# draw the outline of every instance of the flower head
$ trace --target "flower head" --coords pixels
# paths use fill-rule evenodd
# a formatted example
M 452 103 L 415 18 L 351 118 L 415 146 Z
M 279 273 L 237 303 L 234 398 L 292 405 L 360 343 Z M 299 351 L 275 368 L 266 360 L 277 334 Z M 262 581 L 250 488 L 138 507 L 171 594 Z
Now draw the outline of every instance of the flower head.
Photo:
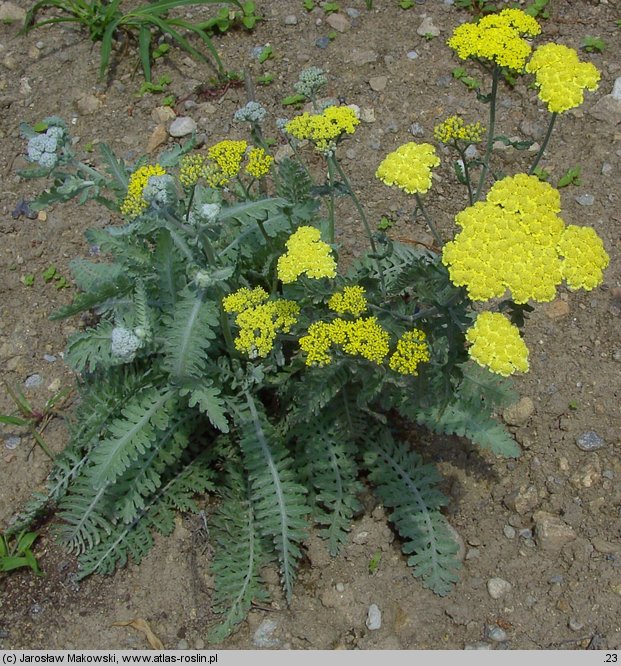
M 142 345 L 141 339 L 130 330 L 123 327 L 118 326 L 112 329 L 111 338 L 111 354 L 124 362 L 129 362 L 133 360 L 137 351 Z
M 241 165 L 241 163 L 247 148 L 247 142 L 243 141 L 223 140 L 209 148 L 207 155 L 217 166 L 224 182 L 238 175 Z
M 184 154 L 180 162 L 180 167 L 179 180 L 184 187 L 189 189 L 197 184 L 198 180 L 206 175 L 206 160 L 204 156 L 198 153 Z
M 527 72 L 535 74 L 535 83 L 539 89 L 539 98 L 546 103 L 550 112 L 561 113 L 578 106 L 584 101 L 584 89 L 593 90 L 597 89 L 600 78 L 600 73 L 592 63 L 580 61 L 576 51 L 564 45 L 553 43 L 548 43 L 537 48 L 526 67 Z
M 127 193 L 120 207 L 120 213 L 130 219 L 134 219 L 146 210 L 149 204 L 142 196 L 151 176 L 162 176 L 167 173 L 160 164 L 143 166 L 134 171 L 130 177 L 128 187 Z
M 580 227 L 573 225 L 569 225 L 562 234 L 557 246 L 558 252 L 563 258 L 560 267 L 561 273 L 570 290 L 583 289 L 589 291 L 603 282 L 603 270 L 609 265 L 609 257 L 605 250 L 601 239 L 591 227 Z
M 67 132 L 65 127 L 60 125 L 50 125 L 45 133 L 38 134 L 29 139 L 27 146 L 27 160 L 38 163 L 41 167 L 49 169 L 53 168 L 58 163 L 59 159 L 58 151 L 63 145 L 67 139 Z
M 472 124 L 465 124 L 462 118 L 456 115 L 449 117 L 441 123 L 435 126 L 434 131 L 434 137 L 442 143 L 447 144 L 457 141 L 463 141 L 470 144 L 477 143 L 481 140 L 483 129 L 480 122 Z
M 308 226 L 301 226 L 289 238 L 286 244 L 287 252 L 279 258 L 277 266 L 278 277 L 284 283 L 294 283 L 300 275 L 305 274 L 310 278 L 317 279 L 325 277 L 332 278 L 336 276 L 336 264 L 331 254 L 331 249 L 328 244 L 320 240 L 320 233 L 318 229 Z
M 436 154 L 435 149 L 431 144 L 424 143 L 420 144 L 411 142 L 401 146 L 386 157 L 379 166 L 376 172 L 376 177 L 389 186 L 395 185 L 410 194 L 427 192 L 431 186 L 431 169 L 439 165 L 440 161 Z
M 225 297 L 222 302 L 224 311 L 230 313 L 239 313 L 247 309 L 252 308 L 268 300 L 269 296 L 267 292 L 261 287 L 257 287 L 250 289 L 243 287 Z
M 431 358 L 428 345 L 426 341 L 426 335 L 421 329 L 414 329 L 404 333 L 397 343 L 397 349 L 392 355 L 389 362 L 389 366 L 392 370 L 401 374 L 407 374 L 416 376 L 418 373 L 418 365 L 422 362 L 428 362 Z
M 272 349 L 276 336 L 278 332 L 289 332 L 292 325 L 296 323 L 300 308 L 293 301 L 283 300 L 269 301 L 244 310 L 237 315 L 235 322 L 239 328 L 239 333 L 234 342 L 236 349 L 247 354 L 252 358 L 267 356 Z
M 478 58 L 491 61 L 502 67 L 506 67 L 516 71 L 521 71 L 524 67 L 526 61 L 532 50 L 529 44 L 523 37 L 527 36 L 531 37 L 540 33 L 541 29 L 537 21 L 523 11 L 516 9 L 504 9 L 500 13 L 486 15 L 476 23 L 465 23 L 457 27 L 448 41 L 448 45 L 453 48 L 461 59 Z
M 263 121 L 267 114 L 266 109 L 259 103 L 255 101 L 249 101 L 245 106 L 237 110 L 234 115 L 234 120 L 240 122 L 259 123 Z
M 365 289 L 357 285 L 355 286 L 348 286 L 344 288 L 342 292 L 338 292 L 332 295 L 328 302 L 328 307 L 332 310 L 340 314 L 349 313 L 358 316 L 367 309 L 367 302 L 365 296 Z
M 295 92 L 311 100 L 327 82 L 324 70 L 314 66 L 312 66 L 300 72 L 299 79 L 294 85 Z
M 294 118 L 286 124 L 285 129 L 287 133 L 299 140 L 310 140 L 315 146 L 318 151 L 324 154 L 331 154 L 335 149 L 338 141 L 344 134 L 353 134 L 360 121 L 352 108 L 345 106 L 329 106 L 321 114 L 314 114 L 304 113 Z
M 248 156 L 248 163 L 245 169 L 247 173 L 256 178 L 260 178 L 268 174 L 271 166 L 274 160 L 274 158 L 266 153 L 263 148 L 252 148 Z
M 528 372 L 529 368 L 528 357 L 529 353 L 526 345 L 520 335 L 519 329 L 500 313 L 483 312 L 478 315 L 474 325 L 466 331 L 466 340 L 472 344 L 468 351 L 470 356 L 480 365 L 489 368 L 492 372 L 505 376 L 509 376 L 517 371 Z

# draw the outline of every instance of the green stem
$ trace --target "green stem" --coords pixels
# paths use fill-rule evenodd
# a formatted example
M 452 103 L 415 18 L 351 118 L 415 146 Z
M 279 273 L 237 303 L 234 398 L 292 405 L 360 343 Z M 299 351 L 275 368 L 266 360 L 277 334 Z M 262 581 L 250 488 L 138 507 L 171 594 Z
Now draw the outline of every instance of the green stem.
M 329 191 L 328 210 L 328 237 L 327 242 L 333 245 L 335 234 L 335 197 L 334 188 L 336 180 L 335 175 L 335 169 L 336 161 L 333 156 L 327 156 L 328 176 Z
M 530 169 L 528 173 L 531 175 L 533 174 L 536 168 L 546 149 L 553 130 L 556 119 L 558 115 L 558 112 L 552 112 L 549 124 L 547 130 L 546 134 L 540 148 Z
M 478 185 L 474 195 L 474 202 L 479 201 L 489 169 L 489 164 L 494 142 L 496 111 L 496 101 L 499 80 L 501 68 L 495 65 L 492 74 L 492 87 L 490 97 L 490 107 L 488 129 L 486 149 Z
M 377 249 L 371 228 L 363 208 L 358 198 L 353 190 L 345 172 L 336 158 L 333 156 L 328 157 L 328 162 L 333 162 L 346 188 L 348 194 L 352 200 L 361 218 L 367 235 L 372 252 L 376 259 L 378 273 L 380 280 L 382 295 L 386 296 L 386 290 L 384 273 L 378 256 Z
M 185 218 L 186 222 L 190 221 L 189 220 L 190 213 L 192 204 L 194 199 L 196 187 L 196 184 L 191 187 L 189 199 L 186 211 Z
M 470 205 L 473 205 L 474 201 L 474 195 L 473 193 L 468 162 L 466 155 L 466 149 L 462 149 L 455 140 L 455 146 L 460 156 L 463 165 L 464 175 L 468 192 L 469 202 Z
M 434 223 L 431 218 L 428 214 L 422 200 L 420 194 L 416 191 L 415 195 L 417 206 L 420 210 L 435 239 L 439 246 L 440 251 L 443 246 L 443 242 Z

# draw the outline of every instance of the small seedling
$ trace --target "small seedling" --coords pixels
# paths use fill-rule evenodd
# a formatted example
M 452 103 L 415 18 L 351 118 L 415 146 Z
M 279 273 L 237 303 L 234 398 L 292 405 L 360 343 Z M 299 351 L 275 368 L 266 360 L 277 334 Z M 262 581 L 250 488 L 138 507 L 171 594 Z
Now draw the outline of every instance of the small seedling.
M 381 231 L 385 231 L 391 228 L 392 227 L 394 222 L 388 217 L 384 215 L 383 215 L 377 225 L 377 229 Z
M 452 76 L 457 80 L 463 83 L 470 90 L 478 90 L 481 86 L 480 82 L 476 79 L 468 75 L 465 69 L 461 67 L 458 67 L 452 70 Z
M 20 279 L 24 286 L 28 287 L 32 287 L 34 285 L 35 279 L 35 275 L 33 274 L 24 274 Z
M 327 36 L 332 42 L 335 38 L 336 39 L 338 33 L 335 30 L 331 30 L 333 31 L 328 32 Z
M 156 49 L 153 50 L 152 55 L 152 59 L 155 60 L 160 58 L 167 54 L 170 50 L 170 46 L 167 42 L 163 42 L 158 45 Z
M 157 83 L 150 82 L 146 81 L 142 84 L 139 90 L 139 95 L 143 96 L 146 94 L 152 94 L 163 93 L 168 85 L 172 82 L 172 78 L 167 74 L 163 74 L 160 78 Z
M 35 445 L 39 445 L 49 458 L 54 460 L 54 455 L 44 440 L 42 435 L 50 421 L 58 415 L 58 411 L 65 406 L 71 394 L 71 389 L 63 389 L 54 394 L 46 403 L 42 411 L 38 411 L 33 408 L 21 391 L 12 389 L 5 380 L 4 384 L 7 392 L 16 406 L 16 411 L 11 415 L 0 414 L 0 423 L 22 427 L 26 428 L 35 441 Z
M 302 104 L 306 101 L 306 96 L 299 94 L 293 94 L 284 98 L 280 103 L 284 106 L 290 106 Z
M 176 104 L 177 99 L 175 95 L 171 94 L 166 96 L 162 99 L 162 105 L 165 106 L 174 107 Z
M 271 45 L 267 44 L 262 50 L 259 55 L 258 58 L 259 63 L 262 64 L 273 57 L 273 49 Z
M 6 573 L 10 571 L 25 567 L 29 567 L 36 575 L 41 575 L 42 573 L 38 563 L 31 549 L 34 542 L 38 537 L 37 532 L 31 532 L 23 531 L 16 537 L 11 538 L 5 535 L 0 535 L 0 573 Z
M 428 33 L 430 32 L 426 33 L 423 36 L 426 41 L 430 41 L 434 39 L 437 36 L 432 33 Z
M 267 73 L 257 78 L 257 84 L 265 86 L 269 85 L 274 82 L 275 75 L 272 73 Z
M 536 0 L 524 9 L 525 13 L 537 19 L 548 19 L 550 15 L 549 10 L 546 8 L 549 3 L 549 0 Z
M 539 180 L 543 182 L 547 182 L 549 180 L 550 174 L 550 173 L 541 167 L 540 168 L 539 166 L 534 169 L 533 173 Z
M 42 276 L 45 283 L 47 283 L 51 282 L 55 278 L 57 274 L 57 270 L 55 266 L 51 265 L 47 268 L 47 269 L 43 271 Z
M 607 44 L 604 40 L 598 37 L 586 36 L 583 40 L 581 44 L 581 48 L 585 51 L 591 53 L 601 53 L 607 48 Z
M 579 408 L 579 403 L 577 400 L 573 400 L 569 402 L 568 407 L 570 410 L 575 411 Z
M 570 185 L 574 185 L 578 186 L 581 185 L 581 181 L 580 177 L 581 173 L 581 169 L 580 165 L 576 165 L 568 170 L 559 180 L 557 184 L 557 188 L 562 188 Z
M 382 552 L 378 549 L 373 555 L 369 561 L 368 568 L 371 575 L 376 573 L 380 565 L 382 557 Z
M 337 12 L 340 10 L 340 5 L 336 2 L 326 2 L 322 7 L 322 8 L 325 13 L 325 14 L 329 14 Z
M 309 12 L 313 10 L 315 6 L 315 4 L 314 0 L 304 0 L 303 5 L 304 9 Z
M 90 153 L 94 152 L 95 148 L 95 146 L 93 142 L 89 142 L 84 145 L 84 150 L 85 152 Z
M 475 15 L 482 15 L 495 12 L 499 9 L 495 4 L 486 0 L 455 0 L 455 6 L 468 11 Z
M 414 0 L 400 0 L 399 4 L 400 8 L 405 10 L 409 9 L 415 5 Z
M 57 270 L 55 266 L 51 265 L 42 273 L 43 280 L 46 284 L 55 280 L 57 289 L 69 288 L 70 285 L 66 278 L 60 274 Z

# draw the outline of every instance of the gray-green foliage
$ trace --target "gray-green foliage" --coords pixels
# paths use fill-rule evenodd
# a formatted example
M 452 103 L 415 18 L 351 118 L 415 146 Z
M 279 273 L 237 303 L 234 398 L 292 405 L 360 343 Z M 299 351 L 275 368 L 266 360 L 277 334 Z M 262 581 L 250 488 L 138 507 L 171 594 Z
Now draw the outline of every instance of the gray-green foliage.
M 154 198 L 146 211 L 125 225 L 87 231 L 87 239 L 108 257 L 108 261 L 77 259 L 71 264 L 79 295 L 53 316 L 61 318 L 92 310 L 96 322 L 70 337 L 66 360 L 79 374 L 80 402 L 73 416 L 71 443 L 55 462 L 45 492 L 35 495 L 12 528 L 17 531 L 53 507 L 59 519 L 56 530 L 61 541 L 79 556 L 81 578 L 142 560 L 153 544 L 153 532 L 171 533 L 175 511 L 197 511 L 196 498 L 206 493 L 220 498 L 210 518 L 215 580 L 213 607 L 223 620 L 212 632 L 212 640 L 222 640 L 244 618 L 252 603 L 268 598 L 260 570 L 269 563 L 277 565 L 285 595 L 289 601 L 309 530 L 315 524 L 331 555 L 337 555 L 347 540 L 355 514 L 361 510 L 362 475 L 367 476 L 401 538 L 413 573 L 437 594 L 447 594 L 459 568 L 457 547 L 440 509 L 448 502 L 438 489 L 439 476 L 434 466 L 423 462 L 403 436 L 397 415 L 440 432 L 464 436 L 500 455 L 517 455 L 516 445 L 493 417 L 495 407 L 506 402 L 508 392 L 497 378 L 469 363 L 463 334 L 473 318 L 464 290 L 452 285 L 437 253 L 376 236 L 377 254 L 364 256 L 333 280 L 304 278 L 284 286 L 275 279 L 275 266 L 291 233 L 301 225 L 320 225 L 320 197 L 330 186 L 314 187 L 306 171 L 297 163 L 286 159 L 278 167 L 274 197 L 257 187 L 220 192 L 202 185 L 178 191 L 179 197 Z M 325 305 L 333 294 L 347 285 L 364 286 L 370 310 L 394 341 L 415 326 L 426 331 L 431 356 L 415 376 L 395 373 L 386 365 L 339 352 L 326 367 L 307 367 L 297 341 L 313 322 L 336 317 Z M 298 321 L 288 335 L 277 336 L 270 354 L 252 359 L 234 347 L 235 325 L 221 305 L 224 296 L 241 288 L 261 286 L 274 298 L 289 298 L 301 307 Z M 111 204 L 103 190 L 122 193 L 128 182 L 127 168 L 104 147 L 102 153 L 109 173 L 96 176 L 76 165 L 75 181 L 65 162 L 44 202 L 67 199 L 71 194 Z M 175 161 L 189 146 L 161 158 L 173 174 Z M 208 206 L 208 215 L 190 216 Z

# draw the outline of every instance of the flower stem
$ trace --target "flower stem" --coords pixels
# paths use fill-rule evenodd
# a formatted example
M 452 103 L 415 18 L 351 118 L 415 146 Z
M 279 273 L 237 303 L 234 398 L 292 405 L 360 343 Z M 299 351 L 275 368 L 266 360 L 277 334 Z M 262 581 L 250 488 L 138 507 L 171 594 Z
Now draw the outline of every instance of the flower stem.
M 455 141 L 455 146 L 460 156 L 463 165 L 464 177 L 468 191 L 469 203 L 472 206 L 474 202 L 474 197 L 471 180 L 467 157 L 466 154 L 466 150 L 462 148 L 458 145 L 457 141 Z
M 328 235 L 327 242 L 331 244 L 334 243 L 335 231 L 335 197 L 334 188 L 336 180 L 335 175 L 335 166 L 337 163 L 333 156 L 327 156 L 328 176 L 329 191 L 328 210 Z
M 490 104 L 488 130 L 486 149 L 478 185 L 474 195 L 474 202 L 479 201 L 489 169 L 490 159 L 493 147 L 495 130 L 496 104 L 498 85 L 500 73 L 500 67 L 494 66 L 492 74 L 492 87 L 490 95 Z
M 440 251 L 444 244 L 434 223 L 430 216 L 428 214 L 419 193 L 416 191 L 415 195 L 417 206 L 420 210 L 435 239 L 438 244 Z
M 537 167 L 538 164 L 546 149 L 553 130 L 556 119 L 558 115 L 558 112 L 552 112 L 546 134 L 540 148 L 530 169 L 528 173 L 532 175 Z
M 328 158 L 328 163 L 333 162 L 346 188 L 348 194 L 352 200 L 361 218 L 367 235 L 372 252 L 376 259 L 377 268 L 381 286 L 382 295 L 386 296 L 386 290 L 384 273 L 379 258 L 377 251 L 377 247 L 373 236 L 371 228 L 363 208 L 358 198 L 355 194 L 348 179 L 346 174 L 338 161 L 333 155 Z
M 190 213 L 194 198 L 195 195 L 196 185 L 193 185 L 191 188 L 187 207 L 185 217 L 186 222 L 190 221 L 189 220 Z

